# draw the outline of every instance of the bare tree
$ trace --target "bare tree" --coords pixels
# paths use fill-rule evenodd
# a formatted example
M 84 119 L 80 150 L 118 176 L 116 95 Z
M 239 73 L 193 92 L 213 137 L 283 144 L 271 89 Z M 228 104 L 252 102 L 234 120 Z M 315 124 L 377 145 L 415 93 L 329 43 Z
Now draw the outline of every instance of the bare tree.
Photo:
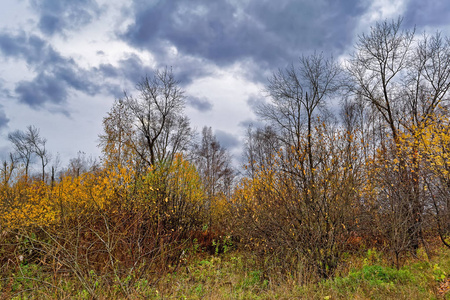
M 266 89 L 271 101 L 270 103 L 261 105 L 257 111 L 258 116 L 270 124 L 274 128 L 281 143 L 285 150 L 286 155 L 296 155 L 296 159 L 302 164 L 302 174 L 296 174 L 303 180 L 308 180 L 310 186 L 314 187 L 316 165 L 317 161 L 314 146 L 318 145 L 314 139 L 319 137 L 314 131 L 319 115 L 319 108 L 325 106 L 327 98 L 332 96 L 340 87 L 339 77 L 341 70 L 332 58 L 324 58 L 322 54 L 316 53 L 310 56 L 302 56 L 297 68 L 292 65 L 284 71 L 280 70 L 272 76 Z M 308 196 L 308 201 L 312 201 L 315 197 L 313 190 Z
M 90 172 L 94 172 L 97 168 L 98 170 L 99 165 L 96 159 L 91 156 L 87 156 L 85 152 L 79 151 L 78 150 L 77 157 L 75 158 L 70 159 L 69 164 L 67 171 L 67 174 L 72 175 L 70 176 L 78 177 L 84 173 Z
M 45 146 L 47 141 L 46 139 L 40 136 L 39 129 L 31 125 L 27 127 L 26 131 L 17 130 L 9 134 L 8 138 L 13 145 L 16 152 L 17 158 L 18 160 L 23 162 L 25 169 L 25 177 L 28 178 L 29 172 L 29 168 L 34 156 L 36 155 L 40 158 L 41 162 L 42 170 L 42 180 L 45 180 L 45 168 L 48 163 L 50 159 L 50 155 Z
M 123 98 L 117 101 L 104 121 L 105 134 L 100 136 L 100 141 L 106 155 L 118 159 L 122 162 L 134 157 L 138 158 L 137 167 L 142 166 L 149 167 L 161 162 L 172 161 L 176 153 L 182 152 L 186 150 L 193 134 L 191 130 L 189 120 L 184 114 L 185 101 L 184 92 L 175 79 L 172 70 L 166 67 L 162 70 L 156 70 L 152 77 L 144 77 L 137 85 L 137 97 L 126 93 Z
M 9 155 L 9 160 L 5 158 L 2 162 L 2 165 L 0 170 L 2 179 L 2 184 L 7 185 L 8 185 L 13 175 L 16 168 L 16 160 L 13 154 L 11 152 Z
M 414 42 L 416 32 L 401 29 L 402 18 L 390 22 L 386 21 L 378 23 L 371 28 L 371 34 L 361 34 L 356 45 L 356 50 L 347 66 L 347 70 L 353 82 L 351 88 L 355 94 L 359 95 L 360 100 L 371 104 L 381 116 L 390 130 L 394 141 L 398 141 L 398 132 L 401 126 L 410 127 L 427 121 L 438 107 L 448 101 L 446 97 L 450 84 L 450 42 L 448 38 L 444 39 L 439 32 L 432 36 L 424 35 L 418 41 Z
M 435 112 L 448 105 L 448 93 L 450 86 L 450 39 L 447 37 L 442 37 L 440 31 L 434 35 L 430 36 L 424 33 L 422 37 L 412 51 L 412 58 L 404 78 L 399 96 L 403 109 L 404 114 L 400 114 L 400 121 L 403 126 L 410 131 L 415 127 L 426 126 L 431 120 Z
M 40 130 L 33 126 L 28 126 L 27 128 L 29 135 L 29 141 L 33 147 L 33 151 L 39 158 L 41 162 L 42 172 L 42 181 L 45 181 L 45 169 L 51 159 L 51 155 L 46 147 L 47 139 L 40 136 L 39 131 Z
M 248 127 L 244 148 L 244 156 L 247 165 L 245 167 L 247 172 L 247 176 L 254 178 L 255 172 L 263 166 L 265 167 L 274 166 L 275 160 L 281 147 L 281 143 L 277 134 L 271 126 L 266 126 L 263 128 L 256 128 Z
M 257 113 L 262 119 L 268 121 L 280 134 L 283 143 L 290 146 L 299 147 L 305 136 L 307 140 L 306 146 L 307 148 L 309 168 L 313 169 L 313 156 L 312 141 L 314 122 L 319 107 L 324 106 L 326 99 L 334 93 L 339 87 L 338 77 L 340 73 L 340 69 L 332 58 L 327 59 L 321 54 L 316 53 L 310 56 L 303 56 L 301 57 L 297 68 L 292 65 L 284 71 L 280 70 L 274 74 L 269 80 L 267 91 L 272 103 L 261 105 Z
M 55 183 L 56 177 L 58 173 L 58 170 L 61 165 L 61 161 L 59 153 L 58 152 L 53 160 L 53 163 L 51 167 L 51 185 L 52 189 Z
M 207 127 L 205 126 L 202 131 L 202 137 L 200 145 L 194 147 L 194 162 L 202 180 L 203 185 L 205 189 L 207 197 L 206 203 L 206 208 L 209 213 L 209 226 L 211 227 L 212 220 L 211 213 L 211 207 L 216 198 L 220 196 L 229 198 L 231 194 L 231 190 L 234 176 L 234 172 L 231 165 L 231 158 L 226 149 L 222 147 L 216 137 L 212 132 L 211 127 Z
M 310 263 L 321 276 L 326 277 L 333 273 L 339 258 L 339 250 L 346 235 L 346 229 L 350 222 L 349 213 L 356 189 L 356 180 L 354 175 L 356 163 L 354 151 L 357 147 L 356 143 L 349 144 L 346 136 L 336 129 L 333 118 L 329 117 L 325 108 L 326 103 L 340 87 L 339 77 L 341 68 L 331 59 L 326 59 L 320 53 L 301 58 L 298 67 L 291 66 L 285 70 L 280 70 L 272 76 L 266 89 L 270 102 L 259 107 L 257 113 L 268 125 L 264 130 L 250 131 L 246 147 L 252 178 L 243 180 L 242 187 L 250 189 L 241 194 L 241 201 L 249 205 L 243 210 L 251 217 L 242 225 L 250 227 L 251 235 L 259 236 L 268 248 L 281 251 L 273 255 L 293 253 L 298 257 L 307 257 Z M 348 161 L 341 158 L 345 154 L 349 157 Z
M 192 135 L 188 118 L 182 113 L 185 105 L 184 91 L 180 88 L 178 83 L 175 79 L 171 69 L 165 68 L 163 71 L 155 71 L 153 78 L 145 77 L 142 81 L 137 84 L 138 96 L 134 97 L 125 94 L 124 102 L 128 107 L 133 118 L 136 134 L 132 142 L 132 146 L 139 156 L 148 166 L 152 166 L 157 162 L 161 162 L 167 160 L 172 160 L 176 153 L 185 150 Z
M 418 139 L 412 146 L 411 157 L 406 157 L 398 147 L 401 133 L 408 132 L 414 135 L 414 129 L 426 127 L 437 111 L 448 103 L 448 91 L 450 87 L 450 42 L 438 33 L 431 37 L 425 34 L 421 39 L 415 40 L 415 32 L 401 29 L 402 18 L 397 20 L 381 22 L 372 27 L 370 34 L 361 35 L 356 45 L 356 51 L 347 65 L 347 70 L 352 82 L 350 88 L 356 96 L 356 100 L 368 104 L 382 121 L 379 133 L 379 146 L 382 152 L 391 156 L 383 159 L 399 160 L 401 173 L 398 177 L 389 177 L 399 181 L 388 183 L 394 185 L 401 184 L 405 187 L 401 198 L 396 199 L 404 204 L 393 206 L 400 213 L 404 214 L 404 218 L 410 218 L 409 232 L 411 249 L 417 249 L 421 237 L 422 215 L 425 204 L 423 196 L 424 181 L 419 176 Z M 387 145 L 393 146 L 397 151 L 386 151 Z
M 383 118 L 390 129 L 394 140 L 397 140 L 398 134 L 398 119 L 395 118 L 399 113 L 399 102 L 394 100 L 398 92 L 396 88 L 400 85 L 399 78 L 407 68 L 410 61 L 410 51 L 414 36 L 414 32 L 404 30 L 400 30 L 401 22 L 401 18 L 396 21 L 390 23 L 386 21 L 379 23 L 372 27 L 369 35 L 364 34 L 360 36 L 356 46 L 356 51 L 350 61 L 347 69 L 353 81 L 351 87 L 355 93 L 361 96 L 359 99 L 367 101 L 376 108 Z
M 28 139 L 25 132 L 18 130 L 8 134 L 8 138 L 13 145 L 15 152 L 16 157 L 18 161 L 20 161 L 24 164 L 25 170 L 25 175 L 27 179 L 28 177 L 29 167 L 31 163 L 33 155 L 33 149 L 32 145 L 28 141 Z

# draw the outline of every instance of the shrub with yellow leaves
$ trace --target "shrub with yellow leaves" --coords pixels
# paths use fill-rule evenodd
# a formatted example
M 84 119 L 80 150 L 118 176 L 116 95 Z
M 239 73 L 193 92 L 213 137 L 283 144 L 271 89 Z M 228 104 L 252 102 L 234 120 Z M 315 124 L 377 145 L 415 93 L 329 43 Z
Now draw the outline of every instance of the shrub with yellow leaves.
M 307 143 L 281 150 L 271 166 L 261 165 L 255 171 L 252 178 L 243 178 L 234 194 L 233 205 L 236 213 L 239 233 L 248 247 L 262 255 L 269 253 L 278 259 L 285 272 L 303 264 L 320 277 L 327 277 L 333 274 L 354 222 L 357 207 L 356 203 L 360 181 L 358 174 L 359 163 L 355 152 L 357 145 L 356 141 L 348 146 L 346 134 L 322 124 L 316 127 L 313 139 L 313 164 L 309 164 Z

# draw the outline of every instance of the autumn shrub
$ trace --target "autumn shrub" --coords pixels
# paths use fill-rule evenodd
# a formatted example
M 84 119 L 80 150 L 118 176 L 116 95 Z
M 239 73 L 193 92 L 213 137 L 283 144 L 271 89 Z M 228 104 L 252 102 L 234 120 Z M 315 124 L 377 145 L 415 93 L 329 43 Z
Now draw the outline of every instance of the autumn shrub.
M 130 168 L 118 166 L 83 173 L 78 176 L 68 175 L 61 177 L 59 182 L 48 184 L 39 180 L 17 181 L 13 184 L 2 187 L 1 222 L 4 237 L 1 249 L 3 253 L 9 253 L 2 262 L 16 261 L 19 256 L 22 262 L 36 263 L 42 266 L 45 271 L 74 276 L 91 295 L 95 294 L 89 279 L 93 273 L 112 283 L 123 282 L 124 278 L 133 277 L 127 281 L 129 285 L 140 279 L 143 274 L 154 274 L 156 279 L 162 272 L 176 269 L 190 233 L 194 230 L 200 230 L 205 222 L 202 187 L 198 174 L 192 164 L 177 155 L 173 161 L 156 166 L 142 175 L 138 175 Z M 122 295 L 127 295 L 127 285 L 119 284 Z
M 371 233 L 365 236 L 366 240 L 377 238 L 377 243 L 373 243 L 372 246 L 377 247 L 390 255 L 399 268 L 402 259 L 408 251 L 414 248 L 413 243 L 413 237 L 419 229 L 414 227 L 413 220 L 412 184 L 411 170 L 405 158 L 400 161 L 397 151 L 393 145 L 390 145 L 384 149 L 377 149 L 377 153 L 368 161 L 367 168 L 366 188 L 364 190 L 362 198 L 365 200 L 365 209 L 364 213 L 368 215 L 370 219 L 361 223 L 362 231 Z
M 448 117 L 448 111 L 445 111 L 441 114 L 437 114 L 433 115 L 428 125 L 421 128 L 416 128 L 415 133 L 415 140 L 417 140 L 419 157 L 423 167 L 420 174 L 423 179 L 423 192 L 429 200 L 427 204 L 431 207 L 427 214 L 430 218 L 433 225 L 432 230 L 437 233 L 443 244 L 450 248 L 450 244 L 446 241 L 450 235 L 450 121 Z M 403 139 L 406 145 L 411 145 L 411 137 L 406 135 Z
M 389 254 L 392 260 L 398 269 L 409 253 L 415 255 L 420 244 L 429 249 L 428 243 L 439 237 L 445 245 L 445 238 L 449 233 L 448 229 L 449 211 L 449 176 L 447 159 L 449 151 L 448 144 L 449 139 L 448 118 L 444 115 L 429 116 L 428 121 L 422 123 L 418 126 L 410 125 L 408 130 L 399 131 L 397 143 L 386 141 L 376 149 L 375 153 L 366 160 L 365 185 L 361 195 L 363 202 L 360 218 L 365 218 L 360 221 L 361 232 L 367 244 L 376 241 L 373 245 Z
M 355 159 L 352 166 L 344 157 L 345 152 L 351 150 L 345 147 L 345 138 L 337 132 L 330 131 L 324 126 L 317 128 L 318 134 L 314 156 L 316 161 L 313 168 L 309 168 L 303 146 L 286 149 L 279 152 L 274 166 L 260 166 L 252 178 L 243 178 L 234 195 L 234 208 L 239 220 L 237 225 L 238 231 L 247 247 L 260 253 L 262 261 L 269 259 L 284 273 L 294 273 L 301 269 L 308 273 L 314 273 L 319 277 L 327 277 L 333 274 L 355 221 L 354 215 L 356 207 L 354 202 L 358 195 L 358 179 L 356 175 L 358 166 Z
M 0 223 L 2 228 L 13 228 L 22 226 L 37 225 L 39 226 L 53 223 L 56 218 L 56 212 L 51 193 L 46 184 L 40 181 L 28 181 L 23 178 L 18 178 L 16 182 L 12 185 L 6 185 L 2 187 L 0 191 L 1 195 L 1 209 L 2 213 L 0 217 Z

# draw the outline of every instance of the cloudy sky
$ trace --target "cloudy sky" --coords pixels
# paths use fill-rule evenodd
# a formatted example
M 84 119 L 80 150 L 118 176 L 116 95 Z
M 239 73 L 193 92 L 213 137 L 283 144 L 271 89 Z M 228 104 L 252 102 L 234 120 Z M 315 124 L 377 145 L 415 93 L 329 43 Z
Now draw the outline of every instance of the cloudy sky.
M 187 95 L 187 114 L 199 132 L 203 126 L 212 126 L 217 138 L 236 156 L 240 155 L 240 146 L 247 126 L 256 120 L 251 106 L 263 98 L 262 92 L 268 76 L 278 68 L 284 68 L 303 54 L 322 51 L 339 59 L 351 53 L 358 34 L 366 33 L 375 22 L 402 16 L 404 28 L 416 27 L 417 32 L 433 33 L 438 29 L 448 36 L 450 32 L 450 0 L 188 0 L 3 0 L 0 15 L 0 159 L 12 150 L 6 136 L 10 132 L 31 125 L 39 127 L 42 135 L 48 139 L 48 148 L 54 154 L 59 153 L 64 163 L 76 156 L 79 150 L 95 157 L 99 156 L 98 136 L 102 131 L 102 120 L 114 101 L 126 90 L 132 94 L 136 82 L 146 74 L 151 75 L 155 69 L 171 66 Z

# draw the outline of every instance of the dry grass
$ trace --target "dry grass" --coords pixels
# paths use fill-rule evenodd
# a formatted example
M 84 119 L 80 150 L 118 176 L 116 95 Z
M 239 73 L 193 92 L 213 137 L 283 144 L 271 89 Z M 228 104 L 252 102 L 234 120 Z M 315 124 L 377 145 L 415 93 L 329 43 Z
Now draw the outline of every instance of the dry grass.
M 280 274 L 274 266 L 264 273 L 260 268 L 261 264 L 255 256 L 248 252 L 233 250 L 218 255 L 201 252 L 194 243 L 188 247 L 177 268 L 169 272 L 163 273 L 153 269 L 137 278 L 132 273 L 117 279 L 113 276 L 101 275 L 92 270 L 80 279 L 69 272 L 63 273 L 53 272 L 48 268 L 37 262 L 27 263 L 17 258 L 1 268 L 0 299 L 221 299 L 439 299 L 450 299 L 450 295 L 442 288 L 450 275 L 450 251 L 446 249 L 436 248 L 434 257 L 429 260 L 424 253 L 418 258 L 409 258 L 400 270 L 394 269 L 379 251 L 371 250 L 360 256 L 349 254 L 339 267 L 340 275 L 332 279 L 300 284 L 303 278 L 309 277 L 300 271 L 294 274 Z M 266 266 L 277 263 L 266 260 Z

